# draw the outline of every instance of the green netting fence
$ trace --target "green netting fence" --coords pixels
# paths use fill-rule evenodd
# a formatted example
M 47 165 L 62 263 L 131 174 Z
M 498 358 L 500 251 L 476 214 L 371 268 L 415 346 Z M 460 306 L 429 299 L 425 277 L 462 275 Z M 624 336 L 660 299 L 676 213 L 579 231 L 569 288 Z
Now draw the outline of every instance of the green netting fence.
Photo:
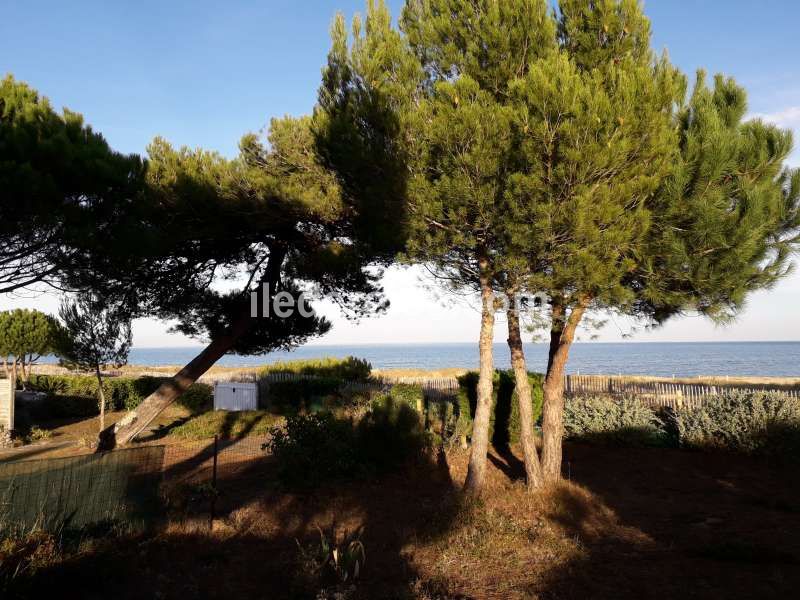
M 145 446 L 100 454 L 93 454 L 62 458 L 0 463 L 0 529 L 22 531 L 37 528 L 47 530 L 80 528 L 104 522 L 117 523 L 136 528 L 142 527 L 153 521 L 160 511 L 159 488 L 161 482 L 164 451 L 163 446 Z

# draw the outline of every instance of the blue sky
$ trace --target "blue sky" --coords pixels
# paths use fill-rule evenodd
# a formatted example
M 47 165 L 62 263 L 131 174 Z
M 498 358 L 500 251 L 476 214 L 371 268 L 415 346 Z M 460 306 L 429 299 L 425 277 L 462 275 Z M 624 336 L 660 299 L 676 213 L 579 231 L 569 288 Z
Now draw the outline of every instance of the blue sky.
M 349 15 L 364 8 L 363 0 L 245 1 L 119 2 L 78 0 L 74 2 L 18 1 L 1 0 L 0 7 L 0 74 L 9 72 L 34 86 L 57 106 L 67 106 L 79 112 L 119 150 L 142 153 L 153 136 L 160 135 L 179 145 L 200 146 L 233 156 L 241 134 L 262 128 L 272 116 L 307 113 L 312 107 L 328 47 L 328 27 L 337 10 Z M 795 29 L 800 20 L 800 1 L 782 0 L 649 0 L 644 6 L 652 21 L 654 48 L 667 48 L 674 63 L 690 74 L 699 67 L 732 75 L 749 90 L 751 111 L 800 132 L 800 42 Z M 431 334 L 444 341 L 471 341 L 476 327 L 471 309 L 442 309 L 430 294 L 416 290 L 416 272 L 393 272 L 387 285 L 396 309 L 387 317 L 355 327 L 344 323 L 325 339 L 329 342 L 381 341 L 391 329 L 410 337 L 396 341 L 426 341 Z M 688 319 L 670 325 L 665 330 L 636 339 L 800 339 L 800 323 L 794 308 L 800 298 L 800 275 L 796 275 L 769 294 L 758 294 L 738 323 L 724 332 Z M 136 328 L 136 345 L 161 345 L 181 341 L 164 336 L 161 324 L 141 323 Z M 0 307 L 22 303 L 50 308 L 53 299 L 0 299 Z M 435 331 L 416 319 L 419 310 L 429 315 L 442 311 Z M 388 3 L 396 15 L 402 2 L 393 0 Z M 602 338 L 618 339 L 616 328 Z M 796 151 L 791 162 L 800 166 L 800 153 Z

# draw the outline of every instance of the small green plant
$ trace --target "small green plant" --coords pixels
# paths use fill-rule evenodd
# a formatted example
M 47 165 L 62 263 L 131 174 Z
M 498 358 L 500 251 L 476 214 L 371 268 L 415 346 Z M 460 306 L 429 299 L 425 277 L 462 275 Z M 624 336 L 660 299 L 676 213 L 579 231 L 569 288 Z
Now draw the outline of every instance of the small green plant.
M 32 426 L 26 436 L 29 443 L 34 443 L 38 442 L 45 441 L 51 438 L 52 434 L 51 430 L 43 429 L 37 426 Z
M 45 568 L 58 560 L 61 553 L 60 543 L 57 536 L 43 531 L 36 530 L 19 535 L 4 535 L 0 543 L 0 592 L 11 592 L 16 581 L 36 572 L 39 568 Z
M 337 536 L 335 521 L 327 532 L 318 526 L 319 542 L 304 547 L 297 541 L 301 562 L 305 570 L 315 577 L 322 586 L 354 584 L 359 578 L 363 570 L 366 559 L 365 547 L 361 539 L 363 527 L 351 533 L 345 530 Z

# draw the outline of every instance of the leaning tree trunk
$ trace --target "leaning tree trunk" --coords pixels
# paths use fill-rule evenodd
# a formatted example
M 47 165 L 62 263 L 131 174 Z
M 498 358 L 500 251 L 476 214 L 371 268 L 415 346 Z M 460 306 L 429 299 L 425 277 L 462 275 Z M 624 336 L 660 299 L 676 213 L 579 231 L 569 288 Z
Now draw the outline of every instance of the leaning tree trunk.
M 105 429 L 105 408 L 106 402 L 101 373 L 100 370 L 99 365 L 96 365 L 95 371 L 98 384 L 98 392 L 100 405 L 99 408 L 100 412 L 99 417 L 99 431 L 102 433 Z
M 473 421 L 472 444 L 465 489 L 470 494 L 479 495 L 482 489 L 486 471 L 490 421 L 493 397 L 493 343 L 494 317 L 494 299 L 487 259 L 483 258 L 479 262 L 482 312 L 479 347 L 479 379 L 477 391 L 477 405 Z
M 548 366 L 543 388 L 543 437 L 542 468 L 544 479 L 551 482 L 561 478 L 564 400 L 563 395 L 565 366 L 567 362 L 571 345 L 574 340 L 575 333 L 588 304 L 588 300 L 581 300 L 570 312 L 567 318 L 564 304 L 553 303 Z
M 102 431 L 99 440 L 98 451 L 105 451 L 130 442 L 140 433 L 166 408 L 170 405 L 218 361 L 235 346 L 236 342 L 253 326 L 253 317 L 250 313 L 250 302 L 243 302 L 242 309 L 226 332 L 212 340 L 210 344 L 168 381 L 164 382 L 133 411 L 129 413 L 116 424 Z M 264 276 L 259 283 L 268 285 L 270 298 L 275 294 L 280 277 L 280 270 L 286 254 L 284 250 L 274 250 L 270 255 Z
M 509 292 L 507 296 L 509 303 L 507 312 L 508 328 L 508 341 L 511 357 L 511 363 L 515 378 L 515 387 L 519 409 L 520 425 L 520 440 L 523 450 L 527 489 L 532 490 L 541 486 L 543 482 L 541 466 L 534 438 L 533 425 L 532 393 L 528 376 L 520 329 L 520 316 L 514 292 Z

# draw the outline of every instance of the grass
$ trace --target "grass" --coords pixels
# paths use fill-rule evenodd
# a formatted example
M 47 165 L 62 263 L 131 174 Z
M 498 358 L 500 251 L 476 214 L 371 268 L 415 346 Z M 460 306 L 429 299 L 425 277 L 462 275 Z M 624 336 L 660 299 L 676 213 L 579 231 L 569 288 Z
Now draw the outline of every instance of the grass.
M 224 439 L 231 438 L 237 439 L 248 436 L 262 436 L 268 433 L 269 429 L 282 422 L 282 418 L 266 411 L 245 411 L 239 412 L 217 411 L 210 411 L 190 418 L 185 422 L 171 430 L 170 435 L 183 439 L 197 440 L 210 438 L 217 436 Z

